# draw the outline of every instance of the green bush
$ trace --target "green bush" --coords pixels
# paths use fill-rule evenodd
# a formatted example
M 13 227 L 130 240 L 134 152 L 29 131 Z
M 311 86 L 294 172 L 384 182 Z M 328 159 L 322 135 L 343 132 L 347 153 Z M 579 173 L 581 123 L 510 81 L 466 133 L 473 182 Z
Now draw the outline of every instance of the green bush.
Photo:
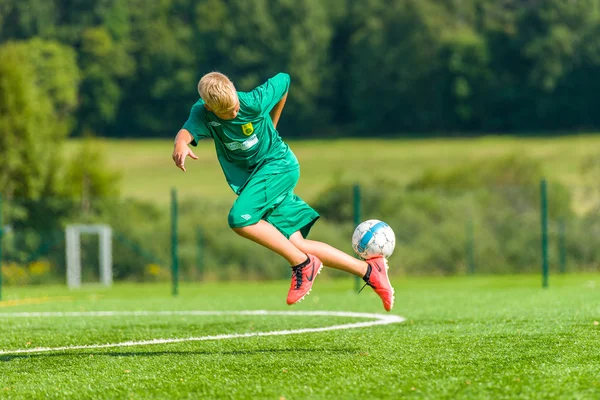
M 539 163 L 521 156 L 511 156 L 466 164 L 446 171 L 430 170 L 404 187 L 400 187 L 376 181 L 370 184 L 362 184 L 362 220 L 374 218 L 386 221 L 395 231 L 397 242 L 396 252 L 389 260 L 407 274 L 454 274 L 466 272 L 468 256 L 467 251 L 468 231 L 473 225 L 476 269 L 481 273 L 509 273 L 532 272 L 538 269 L 540 253 L 540 193 L 539 188 L 542 171 Z M 338 182 L 322 195 L 316 205 L 325 217 L 337 221 L 350 220 L 352 207 L 352 184 Z M 551 220 L 560 217 L 572 220 L 577 218 L 570 208 L 570 192 L 563 186 L 553 181 L 549 186 L 549 212 Z M 588 240 L 586 246 L 593 246 Z
M 529 273 L 538 271 L 540 263 L 540 180 L 543 172 L 536 162 L 522 157 L 508 157 L 472 163 L 442 172 L 428 171 L 404 187 L 376 180 L 361 184 L 362 200 L 362 219 L 382 219 L 394 229 L 397 240 L 396 252 L 389 259 L 393 274 L 428 275 L 467 274 L 469 258 L 468 247 L 472 228 L 475 272 L 480 274 Z M 171 262 L 171 226 L 169 205 L 158 205 L 140 201 L 109 198 L 90 200 L 85 209 L 76 201 L 66 199 L 64 204 L 52 198 L 49 204 L 28 204 L 28 210 L 65 210 L 69 212 L 45 216 L 60 218 L 53 225 L 60 225 L 60 229 L 48 230 L 27 229 L 5 236 L 5 258 L 23 266 L 43 258 L 51 265 L 49 274 L 64 280 L 64 225 L 68 223 L 104 223 L 112 226 L 114 276 L 116 280 L 165 280 L 169 278 Z M 231 205 L 199 198 L 190 198 L 179 201 L 178 258 L 182 280 L 278 279 L 289 278 L 289 267 L 284 259 L 259 245 L 238 236 L 227 226 L 227 215 Z M 564 221 L 567 233 L 565 241 L 568 269 L 573 270 L 598 270 L 599 251 L 595 242 L 600 233 L 600 214 L 597 209 L 578 214 L 572 210 L 570 189 L 555 182 L 549 182 L 550 235 L 550 263 L 555 270 L 560 259 L 558 221 Z M 311 232 L 311 239 L 323 241 L 352 255 L 351 238 L 353 230 L 353 184 L 336 181 L 312 205 L 322 216 Z M 82 240 L 82 256 L 87 280 L 97 279 L 98 247 L 94 236 Z M 24 279 L 16 269 L 11 272 L 14 282 Z M 330 271 L 332 277 L 348 276 L 340 272 Z

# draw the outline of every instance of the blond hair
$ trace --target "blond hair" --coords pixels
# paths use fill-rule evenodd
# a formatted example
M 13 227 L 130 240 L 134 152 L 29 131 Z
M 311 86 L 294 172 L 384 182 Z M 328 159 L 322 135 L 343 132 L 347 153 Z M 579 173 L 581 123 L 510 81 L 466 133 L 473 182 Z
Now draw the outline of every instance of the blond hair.
M 234 109 L 237 105 L 239 101 L 235 87 L 229 78 L 224 74 L 217 72 L 212 72 L 203 76 L 198 83 L 198 91 L 205 104 L 217 113 L 226 113 Z

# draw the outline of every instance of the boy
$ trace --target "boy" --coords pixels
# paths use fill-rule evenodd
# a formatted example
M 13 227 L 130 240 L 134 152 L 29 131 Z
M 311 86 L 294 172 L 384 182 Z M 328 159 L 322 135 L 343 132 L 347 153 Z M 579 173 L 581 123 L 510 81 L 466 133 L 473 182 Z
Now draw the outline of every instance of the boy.
M 303 299 L 310 292 L 316 276 L 324 265 L 346 271 L 362 278 L 381 297 L 385 310 L 390 311 L 393 306 L 394 293 L 387 274 L 387 264 L 384 258 L 361 261 L 324 243 L 306 239 L 309 231 L 320 215 L 292 192 L 299 178 L 299 164 L 294 154 L 278 134 L 276 127 L 287 98 L 290 81 L 289 74 L 280 73 L 250 92 L 237 92 L 232 82 L 223 73 L 211 72 L 202 77 L 198 85 L 199 99 L 193 106 L 188 119 L 176 136 L 172 158 L 177 166 L 185 172 L 185 157 L 197 158 L 188 145 L 196 146 L 201 138 L 213 137 L 217 155 L 228 184 L 238 196 L 230 211 L 228 219 L 229 225 L 236 233 L 273 251 L 285 258 L 291 264 L 292 278 L 286 304 L 291 305 Z

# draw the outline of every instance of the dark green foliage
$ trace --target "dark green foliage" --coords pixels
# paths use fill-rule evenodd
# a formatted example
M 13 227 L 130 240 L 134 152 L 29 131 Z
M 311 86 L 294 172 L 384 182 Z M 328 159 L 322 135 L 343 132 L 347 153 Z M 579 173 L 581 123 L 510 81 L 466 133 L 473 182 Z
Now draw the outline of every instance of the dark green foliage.
M 68 135 L 72 121 L 72 113 L 76 105 L 77 89 L 79 74 L 72 48 L 53 42 L 35 39 L 25 42 L 9 42 L 0 46 L 0 129 L 0 180 L 2 193 L 9 197 L 38 198 L 42 195 L 51 195 L 60 159 L 61 145 Z
M 64 268 L 64 225 L 69 222 L 86 222 L 100 211 L 91 204 L 91 199 L 118 195 L 118 175 L 106 168 L 103 151 L 86 141 L 71 158 L 64 156 L 63 145 L 73 125 L 73 117 L 78 101 L 79 69 L 76 62 L 76 52 L 70 47 L 56 42 L 36 38 L 28 41 L 7 42 L 0 46 L 0 152 L 0 193 L 5 200 L 4 219 L 12 228 L 13 233 L 6 238 L 6 258 L 25 264 L 52 253 L 53 262 L 59 270 Z
M 450 134 L 457 132 L 506 131 L 521 132 L 588 129 L 600 127 L 600 115 L 593 106 L 600 87 L 600 47 L 597 43 L 600 18 L 600 0 L 565 1 L 561 0 L 535 1 L 455 0 L 442 2 L 431 0 L 341 0 L 324 2 L 316 0 L 156 0 L 151 7 L 144 0 L 108 0 L 96 2 L 65 0 L 6 0 L 0 3 L 0 43 L 37 37 L 71 46 L 76 52 L 82 83 L 77 89 L 79 106 L 72 132 L 78 135 L 88 130 L 107 137 L 173 136 L 186 119 L 190 107 L 197 98 L 196 83 L 202 74 L 217 69 L 229 75 L 241 90 L 250 89 L 278 71 L 288 71 L 292 78 L 292 88 L 280 130 L 286 134 L 304 137 L 315 135 Z
M 334 105 L 318 107 L 319 100 L 332 98 L 329 82 L 332 78 L 328 63 L 328 50 L 332 33 L 332 29 L 322 2 L 318 0 L 252 0 L 222 1 L 212 0 L 198 4 L 195 22 L 200 29 L 198 42 L 202 43 L 203 37 L 213 38 L 205 48 L 209 61 L 200 60 L 198 75 L 214 69 L 222 70 L 232 77 L 240 90 L 250 90 L 279 71 L 286 71 L 291 75 L 293 88 L 281 126 L 283 130 L 310 135 L 309 129 L 328 122 L 327 117 Z
M 89 203 L 91 199 L 118 197 L 119 193 L 119 173 L 106 168 L 106 161 L 107 155 L 99 145 L 99 143 L 94 143 L 88 140 L 82 142 L 76 153 L 69 159 L 65 162 L 62 182 L 62 186 L 59 190 L 61 195 L 68 198 L 76 198 L 80 200 L 85 213 L 89 211 Z
M 227 73 L 241 90 L 248 90 L 280 70 L 292 75 L 292 88 L 281 126 L 282 133 L 305 137 L 313 135 L 446 134 L 461 132 L 577 129 L 600 127 L 600 115 L 594 106 L 600 86 L 600 47 L 597 43 L 600 18 L 600 0 L 561 1 L 427 0 L 341 0 L 325 2 L 314 0 L 156 0 L 150 8 L 145 0 L 4 0 L 0 4 L 0 189 L 6 200 L 5 217 L 15 228 L 37 230 L 51 237 L 69 222 L 109 221 L 116 229 L 119 278 L 140 278 L 146 261 L 166 266 L 169 262 L 167 210 L 117 199 L 117 175 L 105 168 L 102 152 L 87 145 L 64 160 L 60 144 L 70 134 L 112 136 L 172 136 L 187 118 L 189 107 L 197 99 L 196 84 L 202 73 L 217 69 Z M 430 171 L 403 188 L 384 181 L 363 184 L 363 218 L 383 218 L 392 224 L 400 241 L 394 260 L 411 273 L 455 273 L 465 271 L 464 245 L 468 219 L 474 222 L 477 266 L 486 272 L 521 271 L 537 268 L 540 166 L 518 155 L 508 158 L 468 164 L 448 171 Z M 232 234 L 225 221 L 228 206 L 199 202 L 184 204 L 181 245 L 184 273 L 195 278 L 196 229 L 204 228 L 206 273 L 215 277 L 276 278 L 288 272 L 282 259 Z M 569 235 L 569 254 L 582 269 L 593 266 L 592 244 L 600 195 L 587 190 L 577 209 L 571 204 L 575 191 L 551 181 L 549 197 L 552 235 L 558 218 L 566 218 L 573 235 Z M 351 185 L 341 182 L 322 193 L 314 207 L 324 215 L 313 235 L 348 251 L 352 225 Z M 18 261 L 40 252 L 46 240 L 26 232 L 9 250 Z M 598 184 L 597 160 L 589 159 L 581 165 L 591 186 Z M 151 227 L 160 220 L 160 233 Z

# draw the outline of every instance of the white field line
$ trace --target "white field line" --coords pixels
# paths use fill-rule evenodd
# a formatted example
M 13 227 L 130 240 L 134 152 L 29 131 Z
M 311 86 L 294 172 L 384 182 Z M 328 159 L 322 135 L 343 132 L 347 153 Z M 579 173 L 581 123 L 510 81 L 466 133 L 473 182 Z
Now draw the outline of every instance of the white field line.
M 0 350 L 0 355 L 49 352 L 85 349 L 95 349 L 139 346 L 187 342 L 269 336 L 276 336 L 340 330 L 362 328 L 380 325 L 386 325 L 406 321 L 403 317 L 392 315 L 346 312 L 322 311 L 282 311 L 250 310 L 248 311 L 107 311 L 85 312 L 47 312 L 15 313 L 0 313 L 0 318 L 23 317 L 99 317 L 122 316 L 158 316 L 181 315 L 213 316 L 226 315 L 269 315 L 326 316 L 361 318 L 369 318 L 374 320 L 369 321 L 315 328 L 305 328 L 301 329 L 233 334 L 225 334 L 183 338 L 156 339 L 140 341 L 131 341 L 116 343 L 66 346 L 58 347 L 39 347 L 27 349 Z

